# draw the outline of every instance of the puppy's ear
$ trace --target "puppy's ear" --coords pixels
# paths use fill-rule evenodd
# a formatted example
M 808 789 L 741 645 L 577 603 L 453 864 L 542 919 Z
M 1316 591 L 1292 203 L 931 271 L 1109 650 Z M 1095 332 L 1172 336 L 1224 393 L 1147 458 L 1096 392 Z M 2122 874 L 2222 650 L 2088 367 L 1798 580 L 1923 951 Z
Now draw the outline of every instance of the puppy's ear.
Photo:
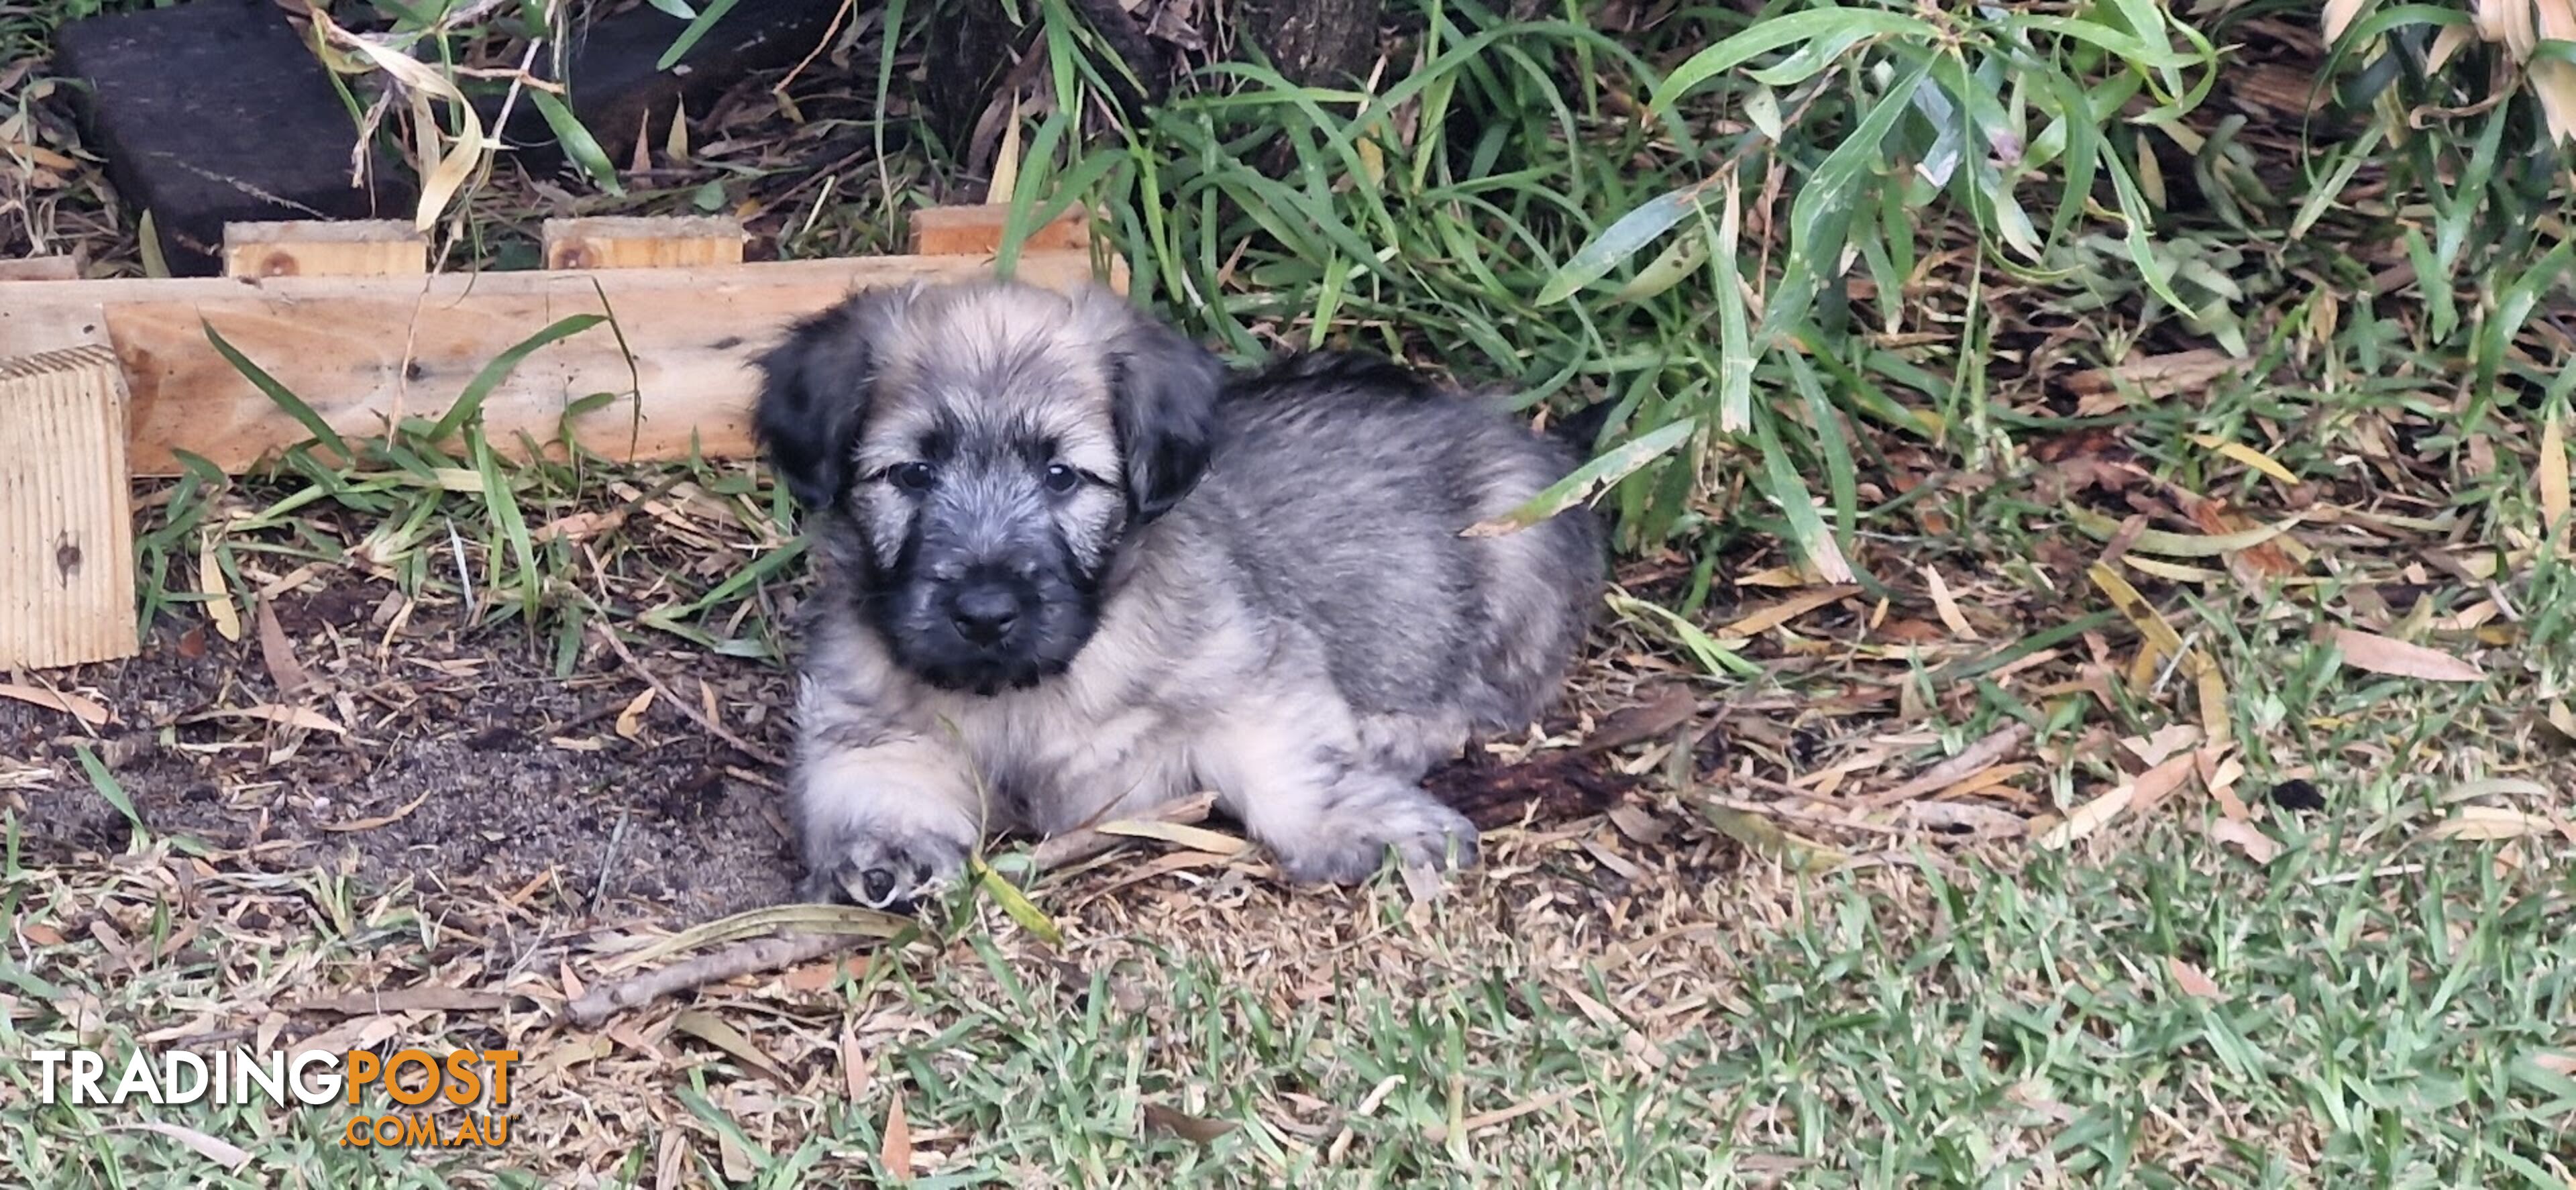
M 1213 445 L 1218 397 L 1227 368 L 1217 356 L 1165 324 L 1129 309 L 1108 347 L 1114 423 L 1125 467 L 1127 494 L 1132 516 L 1140 525 L 1162 515 L 1193 489 L 1207 469 Z
M 908 294 L 869 291 L 794 324 L 783 341 L 755 361 L 762 377 L 754 418 L 754 430 L 772 469 L 799 503 L 812 510 L 835 504 L 849 483 L 850 450 L 870 402 L 875 381 L 877 335 L 885 320 Z

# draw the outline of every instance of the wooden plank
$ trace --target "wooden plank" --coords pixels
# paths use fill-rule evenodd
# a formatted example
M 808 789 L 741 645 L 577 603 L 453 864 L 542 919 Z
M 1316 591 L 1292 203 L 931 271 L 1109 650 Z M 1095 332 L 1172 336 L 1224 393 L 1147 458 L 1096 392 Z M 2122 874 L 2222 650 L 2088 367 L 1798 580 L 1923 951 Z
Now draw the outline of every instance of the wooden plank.
M 5 260 L 0 260 L 0 281 L 50 281 L 79 279 L 77 258 L 69 255 L 49 255 Z
M 410 222 L 385 220 L 334 220 L 324 221 L 232 222 L 224 226 L 224 274 L 229 277 L 421 275 L 427 273 L 429 239 Z
M 0 668 L 62 666 L 131 656 L 137 649 L 130 497 L 126 476 L 122 370 L 113 350 L 91 346 L 0 361 Z
M 912 212 L 909 218 L 908 252 L 923 255 L 992 255 L 1001 249 L 1010 209 L 1006 204 L 929 207 Z M 1023 252 L 1084 249 L 1091 244 L 1089 213 L 1074 209 L 1030 233 L 1023 243 Z
M 694 268 L 741 264 L 747 233 L 738 219 L 718 216 L 692 217 L 598 217 L 545 220 L 542 229 L 543 255 L 548 269 Z
M 558 320 L 580 313 L 610 314 L 633 352 L 633 370 L 610 327 L 596 327 L 531 353 L 485 400 L 484 429 L 495 447 L 515 455 L 520 432 L 549 447 L 558 440 L 564 407 L 592 393 L 619 393 L 623 398 L 578 418 L 574 436 L 590 450 L 618 460 L 684 457 L 694 441 L 711 457 L 748 457 L 754 450 L 746 421 L 756 379 L 750 365 L 791 320 L 833 305 L 859 287 L 990 275 L 989 258 L 905 256 L 746 264 L 720 268 L 496 272 L 421 277 L 121 280 L 0 284 L 0 356 L 46 350 L 103 333 L 124 365 L 129 392 L 130 466 L 135 474 L 175 475 L 179 449 L 236 472 L 309 435 L 215 352 L 203 329 L 209 325 L 347 436 L 377 435 L 402 416 L 442 414 L 487 362 Z M 1094 278 L 1090 252 L 1029 253 L 1019 264 L 1021 279 L 1062 290 Z M 1112 257 L 1107 285 L 1125 291 L 1125 263 Z

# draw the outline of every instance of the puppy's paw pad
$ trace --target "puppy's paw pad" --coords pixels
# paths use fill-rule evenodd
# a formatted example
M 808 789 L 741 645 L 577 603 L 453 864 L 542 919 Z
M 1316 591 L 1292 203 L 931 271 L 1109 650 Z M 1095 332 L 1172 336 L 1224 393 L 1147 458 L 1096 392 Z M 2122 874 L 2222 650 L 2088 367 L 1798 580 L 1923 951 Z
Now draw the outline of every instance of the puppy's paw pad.
M 809 901 L 846 903 L 895 911 L 908 910 L 914 901 L 949 885 L 963 874 L 968 847 L 955 841 L 928 835 L 896 836 L 856 835 L 832 851 L 833 860 L 809 870 L 802 892 Z

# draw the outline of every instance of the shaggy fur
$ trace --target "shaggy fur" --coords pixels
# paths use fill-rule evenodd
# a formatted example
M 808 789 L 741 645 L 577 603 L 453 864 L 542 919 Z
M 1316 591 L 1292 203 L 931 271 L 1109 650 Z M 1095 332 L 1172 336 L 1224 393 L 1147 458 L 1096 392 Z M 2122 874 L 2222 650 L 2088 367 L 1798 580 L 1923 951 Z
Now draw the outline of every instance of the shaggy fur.
M 800 324 L 766 357 L 756 426 L 773 465 L 809 513 L 819 572 L 803 658 L 794 793 L 811 897 L 892 906 L 952 877 L 989 831 L 1057 832 L 1209 788 L 1297 881 L 1353 883 L 1374 873 L 1392 845 L 1405 860 L 1474 862 L 1475 828 L 1419 788 L 1420 776 L 1478 735 L 1522 732 L 1551 702 L 1596 604 L 1605 561 L 1594 517 L 1579 507 L 1520 533 L 1467 539 L 1461 529 L 1517 505 L 1570 470 L 1574 456 L 1480 398 L 1437 390 L 1387 361 L 1340 353 L 1294 357 L 1246 376 L 1103 289 L 1072 295 L 992 281 L 873 290 Z

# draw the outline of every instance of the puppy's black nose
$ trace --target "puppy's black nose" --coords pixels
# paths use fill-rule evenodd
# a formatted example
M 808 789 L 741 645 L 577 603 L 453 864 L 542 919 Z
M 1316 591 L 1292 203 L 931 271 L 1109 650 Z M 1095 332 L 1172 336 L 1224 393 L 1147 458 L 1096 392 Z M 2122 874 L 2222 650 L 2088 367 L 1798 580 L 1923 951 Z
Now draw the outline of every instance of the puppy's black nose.
M 964 588 L 953 597 L 950 608 L 952 621 L 962 636 L 976 644 L 989 645 L 1000 641 L 1015 625 L 1020 613 L 1020 599 L 1010 587 L 999 583 L 980 583 Z

